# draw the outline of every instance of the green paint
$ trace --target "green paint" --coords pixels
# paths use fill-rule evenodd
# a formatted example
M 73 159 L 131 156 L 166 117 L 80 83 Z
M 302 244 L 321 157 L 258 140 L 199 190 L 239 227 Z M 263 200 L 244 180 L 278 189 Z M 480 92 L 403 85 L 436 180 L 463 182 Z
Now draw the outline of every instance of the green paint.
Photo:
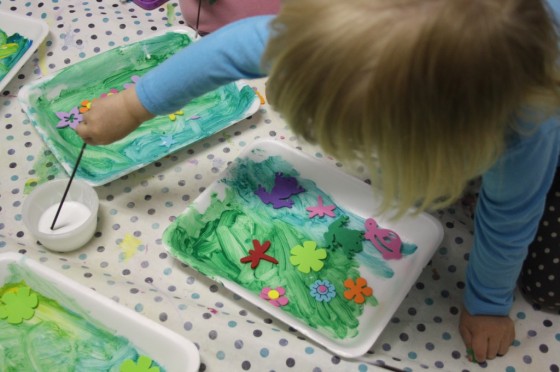
M 10 70 L 22 57 L 32 44 L 32 41 L 17 33 L 9 36 L 0 28 L 0 81 L 7 75 Z
M 4 372 L 29 371 L 118 371 L 121 364 L 127 360 L 136 361 L 142 355 L 129 340 L 112 333 L 87 316 L 85 311 L 78 310 L 74 304 L 71 311 L 60 303 L 72 304 L 73 300 L 68 298 L 51 285 L 30 273 L 18 265 L 10 264 L 9 268 L 11 275 L 0 289 L 0 298 L 13 293 L 19 293 L 23 290 L 31 288 L 31 296 L 36 296 L 38 300 L 33 316 L 18 324 L 11 324 L 6 320 L 0 319 L 0 369 Z M 154 361 L 153 366 L 159 366 Z
M 394 272 L 371 243 L 363 241 L 363 251 L 351 258 L 343 249 L 331 250 L 323 261 L 324 267 L 318 272 L 303 273 L 290 263 L 291 248 L 309 241 L 316 242 L 318 247 L 326 247 L 324 236 L 333 218 L 309 218 L 305 208 L 316 204 L 319 194 L 326 204 L 334 204 L 330 196 L 321 191 L 313 181 L 299 177 L 292 165 L 278 157 L 269 157 L 259 163 L 246 158 L 237 159 L 227 177 L 219 181 L 224 187 L 223 193 L 213 192 L 204 211 L 197 210 L 193 204 L 166 229 L 163 239 L 173 255 L 193 268 L 218 281 L 222 278 L 235 282 L 258 296 L 263 287 L 284 287 L 289 303 L 281 308 L 308 325 L 338 339 L 352 338 L 358 334 L 359 318 L 366 306 L 376 306 L 376 299 L 370 296 L 362 306 L 346 299 L 342 295 L 346 289 L 342 283 L 348 278 L 356 278 L 362 276 L 358 268 L 369 271 L 382 278 L 391 278 Z M 254 192 L 260 184 L 268 190 L 273 187 L 276 172 L 281 172 L 286 176 L 296 177 L 299 185 L 308 190 L 292 197 L 294 204 L 292 208 L 275 209 L 263 203 Z M 253 248 L 252 239 L 272 242 L 266 253 L 279 261 L 277 265 L 264 261 L 254 270 L 239 261 Z M 319 279 L 327 280 L 333 284 L 338 295 L 329 302 L 318 302 L 310 294 L 309 286 Z M 364 219 L 337 205 L 335 218 L 347 217 L 345 225 L 348 229 L 363 230 Z
M 142 76 L 163 61 L 192 42 L 186 34 L 169 32 L 159 36 L 113 49 L 67 67 L 52 77 L 41 80 L 29 86 L 28 94 L 20 95 L 21 102 L 36 129 L 61 164 L 70 172 L 80 151 L 82 140 L 71 127 L 55 128 L 60 119 L 56 116 L 56 112 L 69 112 L 83 101 L 97 98 L 113 89 L 122 91 L 125 85 L 132 83 L 131 76 Z M 258 98 L 251 87 L 232 83 L 193 100 L 182 109 L 185 114 L 172 121 L 167 115 L 157 117 L 144 123 L 127 137 L 108 146 L 89 146 L 85 152 L 76 174 L 77 178 L 83 179 L 94 185 L 101 185 L 148 164 L 200 139 L 215 133 L 249 115 L 251 110 L 258 106 Z M 169 147 L 162 142 L 162 137 L 168 138 Z M 197 120 L 189 120 L 194 116 L 199 116 Z

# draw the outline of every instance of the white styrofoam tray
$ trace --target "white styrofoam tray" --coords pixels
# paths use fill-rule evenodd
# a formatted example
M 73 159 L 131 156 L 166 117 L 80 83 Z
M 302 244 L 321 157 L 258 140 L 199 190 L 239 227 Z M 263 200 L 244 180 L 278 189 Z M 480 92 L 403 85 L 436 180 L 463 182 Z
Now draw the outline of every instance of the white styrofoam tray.
M 191 372 L 198 371 L 200 359 L 196 346 L 189 340 L 156 323 L 149 319 L 119 304 L 35 261 L 17 253 L 1 253 L 0 258 L 0 288 L 9 280 L 11 264 L 19 266 L 18 275 L 22 273 L 23 279 L 32 290 L 58 302 L 63 307 L 80 315 L 86 319 L 91 319 L 115 334 L 126 338 L 137 348 L 148 355 L 168 372 Z
M 0 28 L 10 36 L 15 33 L 18 33 L 33 42 L 30 47 L 10 70 L 4 78 L 0 80 L 0 93 L 22 67 L 30 58 L 46 37 L 49 31 L 48 26 L 44 21 L 30 17 L 23 16 L 12 12 L 0 11 Z
M 375 220 L 382 226 L 397 232 L 404 241 L 414 243 L 417 247 L 416 252 L 405 258 L 391 261 L 390 265 L 394 272 L 394 277 L 389 280 L 371 275 L 365 262 L 360 264 L 360 271 L 369 283 L 374 283 L 376 298 L 380 301 L 380 306 L 367 306 L 360 317 L 359 334 L 355 337 L 336 339 L 321 330 L 308 325 L 306 319 L 298 318 L 279 307 L 273 306 L 245 287 L 225 277 L 210 275 L 211 279 L 221 283 L 227 288 L 300 332 L 340 356 L 353 358 L 365 354 L 374 344 L 440 244 L 443 238 L 443 228 L 438 220 L 426 213 L 410 214 L 396 221 L 378 215 Z M 240 159 L 247 158 L 257 162 L 267 161 L 271 157 L 279 157 L 291 165 L 298 173 L 300 178 L 312 180 L 323 191 L 332 196 L 337 205 L 365 219 L 371 216 L 379 205 L 380 200 L 372 191 L 370 186 L 358 179 L 350 176 L 324 162 L 279 141 L 271 140 L 258 140 L 247 146 L 239 156 Z M 183 213 L 187 215 L 198 212 L 203 213 L 207 209 L 213 194 L 222 195 L 228 186 L 220 180 L 229 177 L 236 167 L 235 161 L 222 174 L 219 179 L 208 187 Z M 195 259 L 191 256 L 177 257 L 176 250 L 165 244 L 167 249 L 177 258 L 192 267 Z M 279 209 L 278 218 L 282 219 L 282 213 L 288 213 Z

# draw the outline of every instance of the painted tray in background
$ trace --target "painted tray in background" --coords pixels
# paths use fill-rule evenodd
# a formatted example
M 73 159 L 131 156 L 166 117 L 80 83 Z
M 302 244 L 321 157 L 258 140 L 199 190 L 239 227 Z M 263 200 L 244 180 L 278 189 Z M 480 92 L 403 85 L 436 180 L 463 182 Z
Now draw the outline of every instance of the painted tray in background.
M 7 363 L 11 347 L 16 347 L 21 340 L 30 348 L 28 356 L 44 368 L 48 360 L 40 359 L 43 354 L 39 348 L 48 341 L 45 357 L 52 359 L 59 352 L 64 356 L 59 360 L 50 360 L 51 363 L 62 363 L 54 370 L 59 370 L 73 360 L 73 355 L 80 357 L 80 363 L 85 363 L 89 355 L 88 363 L 101 362 L 110 348 L 102 345 L 92 345 L 91 355 L 86 348 L 78 351 L 77 344 L 98 338 L 85 339 L 85 334 L 103 335 L 107 332 L 119 338 L 126 338 L 119 341 L 123 355 L 113 355 L 114 360 L 122 359 L 132 348 L 155 361 L 167 372 L 198 372 L 200 361 L 198 350 L 192 342 L 166 328 L 115 302 L 45 266 L 20 254 L 12 253 L 0 254 L 0 288 L 6 285 L 23 282 L 34 292 L 46 297 L 44 310 L 37 308 L 40 312 L 39 319 L 23 320 L 34 324 L 32 330 L 42 333 L 36 346 L 32 336 L 28 335 L 29 339 L 21 338 L 0 333 L 0 360 Z M 88 370 L 102 370 L 101 365 L 89 365 Z M 57 310 L 59 305 L 69 312 Z M 2 336 L 9 337 L 2 341 Z
M 267 140 L 253 143 L 230 165 L 221 178 L 204 191 L 165 231 L 163 239 L 166 248 L 179 260 L 231 290 L 340 356 L 357 357 L 367 352 L 379 336 L 441 242 L 443 235 L 442 225 L 429 214 L 409 216 L 394 222 L 373 215 L 378 203 L 369 185 L 280 142 Z M 362 251 L 352 256 L 339 250 L 329 251 L 322 270 L 305 274 L 298 271 L 290 261 L 290 249 L 307 241 L 315 241 L 318 248 L 328 246 L 325 234 L 333 222 L 344 216 L 350 218 L 346 228 L 363 231 L 365 219 L 374 217 L 380 227 L 393 230 L 403 241 L 403 257 L 397 260 L 386 260 L 370 241 L 361 241 Z M 291 208 L 274 209 L 270 204 L 264 204 L 254 191 L 260 186 L 272 191 L 277 173 L 293 178 L 306 190 L 290 198 L 294 203 Z M 343 282 L 348 278 L 355 280 L 359 277 L 365 278 L 374 295 L 367 298 L 365 304 L 359 305 L 345 299 Z M 254 238 L 262 244 L 267 240 L 272 243 L 266 253 L 279 261 L 277 265 L 264 260 L 253 270 L 248 263 L 242 263 L 241 258 L 250 255 Z M 336 289 L 336 296 L 329 302 L 318 302 L 310 294 L 308 285 L 327 278 Z M 259 296 L 263 287 L 284 287 L 289 304 L 277 308 Z M 324 205 L 336 205 L 334 217 L 310 218 L 306 207 L 317 205 L 318 196 L 322 197 Z
M 47 25 L 44 21 L 29 17 L 19 15 L 12 12 L 0 11 L 0 30 L 4 31 L 10 37 L 16 33 L 22 36 L 31 42 L 23 54 L 18 55 L 18 59 L 15 59 L 16 63 L 9 69 L 4 77 L 0 74 L 0 93 L 22 67 L 31 57 L 48 34 L 49 30 Z
M 107 51 L 67 67 L 50 76 L 24 86 L 18 96 L 24 110 L 38 133 L 67 172 L 71 172 L 81 148 L 82 140 L 71 127 L 56 128 L 61 118 L 56 113 L 67 113 L 80 108 L 83 100 L 92 100 L 116 90 L 120 91 L 163 61 L 192 42 L 193 32 L 179 29 Z M 245 83 L 236 81 L 193 100 L 182 109 L 182 113 L 174 115 L 174 120 L 168 116 L 159 116 L 146 122 L 125 138 L 106 146 L 87 146 L 75 176 L 93 186 L 99 186 L 147 165 L 194 142 L 207 137 L 253 114 L 259 107 L 260 101 L 253 89 Z

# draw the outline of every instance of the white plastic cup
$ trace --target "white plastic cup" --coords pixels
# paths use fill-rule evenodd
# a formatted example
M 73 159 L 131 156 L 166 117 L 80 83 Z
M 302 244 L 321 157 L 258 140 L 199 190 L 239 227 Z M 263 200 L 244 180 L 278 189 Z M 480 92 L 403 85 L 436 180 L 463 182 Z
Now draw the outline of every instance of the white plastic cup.
M 58 179 L 47 182 L 37 187 L 25 200 L 23 204 L 23 222 L 32 235 L 45 247 L 50 250 L 60 252 L 69 252 L 83 247 L 92 237 L 96 230 L 99 205 L 99 199 L 95 190 L 89 185 L 82 181 L 74 179 L 66 197 L 65 202 L 70 201 L 78 202 L 86 206 L 92 214 L 81 224 L 76 226 L 72 230 L 60 233 L 46 233 L 39 230 L 39 222 L 42 215 L 52 206 L 60 203 L 69 179 Z

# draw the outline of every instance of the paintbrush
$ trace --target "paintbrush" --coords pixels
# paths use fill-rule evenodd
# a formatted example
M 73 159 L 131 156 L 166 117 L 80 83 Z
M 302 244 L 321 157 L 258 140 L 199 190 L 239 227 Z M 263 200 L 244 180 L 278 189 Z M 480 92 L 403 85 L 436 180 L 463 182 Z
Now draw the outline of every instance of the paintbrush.
M 85 141 L 81 148 L 79 155 L 77 159 L 71 175 L 58 208 L 50 228 L 52 230 L 54 230 L 54 227 L 58 218 L 64 202 L 66 198 L 72 182 L 80 162 L 84 152 L 86 145 Z

